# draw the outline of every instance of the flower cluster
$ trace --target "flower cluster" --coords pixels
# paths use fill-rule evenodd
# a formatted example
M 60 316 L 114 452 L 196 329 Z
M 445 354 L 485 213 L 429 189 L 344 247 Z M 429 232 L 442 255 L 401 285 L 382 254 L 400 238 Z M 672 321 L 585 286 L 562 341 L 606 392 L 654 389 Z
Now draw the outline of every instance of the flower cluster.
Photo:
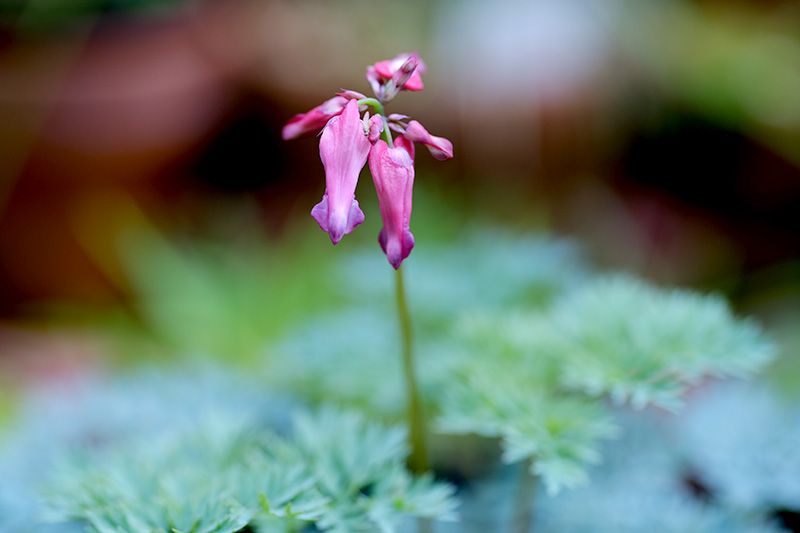
M 320 138 L 320 155 L 326 175 L 326 189 L 321 201 L 312 209 L 311 214 L 335 245 L 365 220 L 354 194 L 361 169 L 368 163 L 378 196 L 383 225 L 378 240 L 391 265 L 397 269 L 414 247 L 414 238 L 409 228 L 412 208 L 412 194 L 414 179 L 414 143 L 424 144 L 436 160 L 446 160 L 453 157 L 453 146 L 449 140 L 432 135 L 418 122 L 405 115 L 384 113 L 384 106 L 402 90 L 421 91 L 424 87 L 422 75 L 427 67 L 416 53 L 406 53 L 389 60 L 380 61 L 367 68 L 366 77 L 376 97 L 371 99 L 353 90 L 345 90 L 307 112 L 296 115 L 283 127 L 282 135 L 285 141 L 322 130 Z M 392 130 L 398 134 L 393 139 Z

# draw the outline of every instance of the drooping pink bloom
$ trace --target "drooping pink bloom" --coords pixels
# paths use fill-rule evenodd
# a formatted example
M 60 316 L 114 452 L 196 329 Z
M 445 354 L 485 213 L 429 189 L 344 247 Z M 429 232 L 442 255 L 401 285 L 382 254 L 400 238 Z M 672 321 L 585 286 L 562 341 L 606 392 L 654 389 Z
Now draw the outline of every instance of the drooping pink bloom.
M 297 114 L 288 121 L 282 130 L 282 136 L 283 140 L 290 140 L 309 133 L 315 133 L 324 127 L 329 120 L 342 112 L 348 101 L 344 96 L 335 96 L 305 113 Z
M 383 223 L 379 236 L 379 242 L 389 262 L 395 269 L 399 268 L 404 259 L 407 258 L 414 246 L 414 238 L 409 228 L 412 209 L 412 197 L 414 178 L 414 168 L 413 161 L 414 153 L 413 144 L 402 136 L 398 136 L 394 142 L 396 147 L 390 148 L 384 140 L 378 140 L 373 146 L 369 155 L 369 166 L 377 192 Z
M 431 135 L 418 121 L 413 120 L 408 123 L 404 130 L 405 137 L 414 142 L 418 142 L 425 145 L 428 149 L 433 157 L 438 160 L 447 160 L 453 158 L 453 147 L 452 142 L 445 138 Z
M 352 232 L 355 227 L 364 221 L 364 215 L 355 199 L 355 191 L 360 171 L 365 164 L 371 147 L 364 130 L 364 124 L 359 116 L 358 103 L 354 99 L 347 103 L 342 113 L 330 119 L 324 129 L 320 141 L 320 156 L 326 173 L 326 190 L 321 201 L 310 211 L 313 217 L 324 231 L 328 232 L 333 244 L 337 244 L 345 234 Z
M 400 72 L 404 65 L 408 65 L 408 60 L 413 58 L 415 65 L 413 71 L 407 76 L 403 76 L 404 80 L 398 86 L 403 89 L 410 91 L 422 91 L 425 87 L 421 76 L 426 70 L 426 66 L 417 53 L 402 53 L 389 60 L 379 61 L 367 68 L 367 78 L 374 90 L 377 83 L 383 83 L 402 73 Z
M 339 93 L 334 97 L 313 108 L 307 112 L 298 114 L 291 118 L 282 129 L 282 136 L 283 140 L 290 140 L 308 134 L 312 134 L 317 132 L 323 128 L 331 118 L 341 113 L 350 99 L 362 99 L 366 97 L 362 94 L 351 90 L 346 90 Z

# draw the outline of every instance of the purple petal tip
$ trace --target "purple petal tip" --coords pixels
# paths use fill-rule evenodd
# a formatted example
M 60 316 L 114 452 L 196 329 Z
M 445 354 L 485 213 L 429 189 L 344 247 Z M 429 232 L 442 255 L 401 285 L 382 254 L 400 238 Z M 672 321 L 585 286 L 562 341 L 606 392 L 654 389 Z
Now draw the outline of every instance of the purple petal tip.
M 387 237 L 386 229 L 382 229 L 379 234 L 378 240 L 382 249 L 386 255 L 389 262 L 395 270 L 399 268 L 404 260 L 410 255 L 415 243 L 413 235 L 410 231 L 403 232 L 402 237 L 394 237 L 396 238 Z
M 312 217 L 316 220 L 322 230 L 328 233 L 331 241 L 335 245 L 339 243 L 344 235 L 351 233 L 357 226 L 364 222 L 365 218 L 364 214 L 360 208 L 357 200 L 353 199 L 349 211 L 346 216 L 337 215 L 329 210 L 327 193 L 319 203 L 315 205 L 311 212 Z

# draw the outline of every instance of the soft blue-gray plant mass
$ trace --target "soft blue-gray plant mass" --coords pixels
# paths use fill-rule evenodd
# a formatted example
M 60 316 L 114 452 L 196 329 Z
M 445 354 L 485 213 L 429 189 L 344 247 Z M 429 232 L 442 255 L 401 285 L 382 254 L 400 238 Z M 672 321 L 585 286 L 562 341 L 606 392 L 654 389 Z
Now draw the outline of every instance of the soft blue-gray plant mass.
M 658 287 L 628 276 L 594 275 L 573 243 L 483 231 L 445 246 L 419 249 L 408 263 L 410 303 L 414 316 L 422 395 L 432 423 L 434 473 L 418 476 L 406 470 L 407 434 L 393 425 L 403 416 L 405 394 L 396 350 L 398 335 L 386 298 L 391 289 L 382 257 L 372 252 L 345 257 L 337 277 L 313 286 L 316 302 L 321 293 L 341 305 L 296 311 L 303 321 L 285 317 L 281 327 L 259 337 L 258 319 L 246 319 L 266 293 L 294 290 L 214 253 L 210 265 L 191 267 L 161 243 L 158 263 L 173 274 L 165 277 L 145 269 L 142 306 L 146 322 L 159 323 L 157 335 L 190 356 L 168 372 L 139 370 L 114 379 L 98 377 L 67 390 L 29 397 L 4 440 L 0 461 L 0 530 L 198 533 L 249 531 L 299 531 L 309 527 L 332 532 L 408 531 L 416 518 L 437 519 L 437 532 L 502 530 L 510 524 L 518 483 L 534 475 L 535 530 L 635 532 L 657 523 L 667 532 L 778 531 L 775 509 L 800 509 L 800 416 L 763 387 L 707 387 L 708 379 L 749 376 L 774 358 L 774 346 L 753 322 L 735 317 L 722 298 Z M 211 360 L 250 351 L 259 343 L 262 356 L 246 373 L 223 368 Z M 211 293 L 219 304 L 214 312 L 194 310 L 181 291 Z M 233 294 L 212 288 L 221 279 L 235 279 Z M 159 319 L 163 314 L 199 319 L 194 325 Z M 228 329 L 244 319 L 244 346 Z M 152 285 L 149 275 L 176 283 Z M 459 491 L 441 479 L 457 480 Z

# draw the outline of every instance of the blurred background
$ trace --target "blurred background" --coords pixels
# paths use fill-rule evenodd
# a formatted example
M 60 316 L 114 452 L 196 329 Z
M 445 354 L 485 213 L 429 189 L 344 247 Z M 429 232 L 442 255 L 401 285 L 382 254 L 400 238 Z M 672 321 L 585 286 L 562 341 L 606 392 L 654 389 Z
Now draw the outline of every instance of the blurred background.
M 93 444 L 95 422 L 136 432 L 135 420 L 172 424 L 168 410 L 191 412 L 207 404 L 272 403 L 261 384 L 252 390 L 230 383 L 213 368 L 201 379 L 167 372 L 79 397 L 75 412 L 29 415 L 19 401 L 31 391 L 75 390 L 86 377 L 152 363 L 163 365 L 198 354 L 230 368 L 262 369 L 272 346 L 290 346 L 290 373 L 311 402 L 349 394 L 376 411 L 397 409 L 402 389 L 387 393 L 377 376 L 363 395 L 344 359 L 354 343 L 381 356 L 395 325 L 373 312 L 336 315 L 341 306 L 380 301 L 391 272 L 375 242 L 381 219 L 370 178 L 364 172 L 357 194 L 368 221 L 334 249 L 308 214 L 325 189 L 315 137 L 284 143 L 280 128 L 293 114 L 306 111 L 344 88 L 367 92 L 365 65 L 416 49 L 427 63 L 424 93 L 400 95 L 387 110 L 418 117 L 432 133 L 453 140 L 456 158 L 440 164 L 418 149 L 413 229 L 418 244 L 407 265 L 415 317 L 435 342 L 443 338 L 445 317 L 467 304 L 496 311 L 539 282 L 545 292 L 570 286 L 584 274 L 570 246 L 522 243 L 496 235 L 540 233 L 569 237 L 602 269 L 628 271 L 664 285 L 722 292 L 739 314 L 755 316 L 777 341 L 782 355 L 760 383 L 769 393 L 740 391 L 705 402 L 681 431 L 609 448 L 610 465 L 631 471 L 615 492 L 601 482 L 592 499 L 579 492 L 547 504 L 563 531 L 590 530 L 572 523 L 576 502 L 626 518 L 641 511 L 643 524 L 665 513 L 660 492 L 651 507 L 636 503 L 654 484 L 631 454 L 655 449 L 678 433 L 697 436 L 695 464 L 720 473 L 719 486 L 737 487 L 748 513 L 756 504 L 785 527 L 800 530 L 799 468 L 800 316 L 800 4 L 795 0 L 410 0 L 402 2 L 295 0 L 5 0 L 0 3 L 0 422 L 23 421 L 32 442 L 57 448 L 75 432 L 81 445 Z M 684 452 L 674 452 L 682 493 L 706 502 L 714 487 L 685 466 Z M 21 456 L 4 459 L 26 480 L 44 468 L 36 449 L 23 440 Z M 31 505 L 10 479 L 0 490 L 0 510 Z M 770 402 L 775 390 L 790 398 L 787 416 Z M 752 470 L 730 467 L 742 449 Z M 464 452 L 463 464 L 481 465 L 483 456 Z M 782 438 L 782 455 L 761 452 Z M 378 358 L 369 370 L 384 378 L 384 362 Z M 694 509 L 685 517 L 689 525 L 699 521 Z M 726 427 L 734 412 L 741 428 Z M 280 400 L 270 408 L 284 414 Z
M 600 265 L 633 271 L 658 282 L 725 291 L 741 312 L 754 313 L 793 338 L 800 298 L 800 6 L 796 1 L 554 0 L 487 2 L 460 0 L 391 2 L 120 0 L 6 0 L 0 7 L 0 387 L 8 397 L 22 385 L 60 381 L 108 363 L 171 356 L 162 322 L 183 320 L 189 339 L 208 333 L 191 312 L 247 293 L 257 301 L 229 304 L 249 321 L 232 320 L 225 343 L 197 341 L 198 345 L 232 361 L 256 358 L 256 347 L 319 308 L 336 306 L 315 297 L 315 279 L 322 278 L 335 253 L 308 213 L 325 187 L 314 138 L 287 143 L 279 137 L 283 122 L 345 88 L 366 92 L 364 66 L 404 51 L 418 50 L 428 65 L 425 93 L 398 96 L 390 109 L 420 118 L 431 132 L 454 140 L 456 159 L 441 165 L 419 151 L 414 229 L 420 250 L 482 222 L 574 236 Z M 358 243 L 373 243 L 380 222 L 368 177 L 358 188 L 369 221 L 334 251 L 344 255 Z M 205 284 L 176 297 L 169 289 L 223 256 L 226 268 L 211 271 L 220 288 L 210 294 Z

